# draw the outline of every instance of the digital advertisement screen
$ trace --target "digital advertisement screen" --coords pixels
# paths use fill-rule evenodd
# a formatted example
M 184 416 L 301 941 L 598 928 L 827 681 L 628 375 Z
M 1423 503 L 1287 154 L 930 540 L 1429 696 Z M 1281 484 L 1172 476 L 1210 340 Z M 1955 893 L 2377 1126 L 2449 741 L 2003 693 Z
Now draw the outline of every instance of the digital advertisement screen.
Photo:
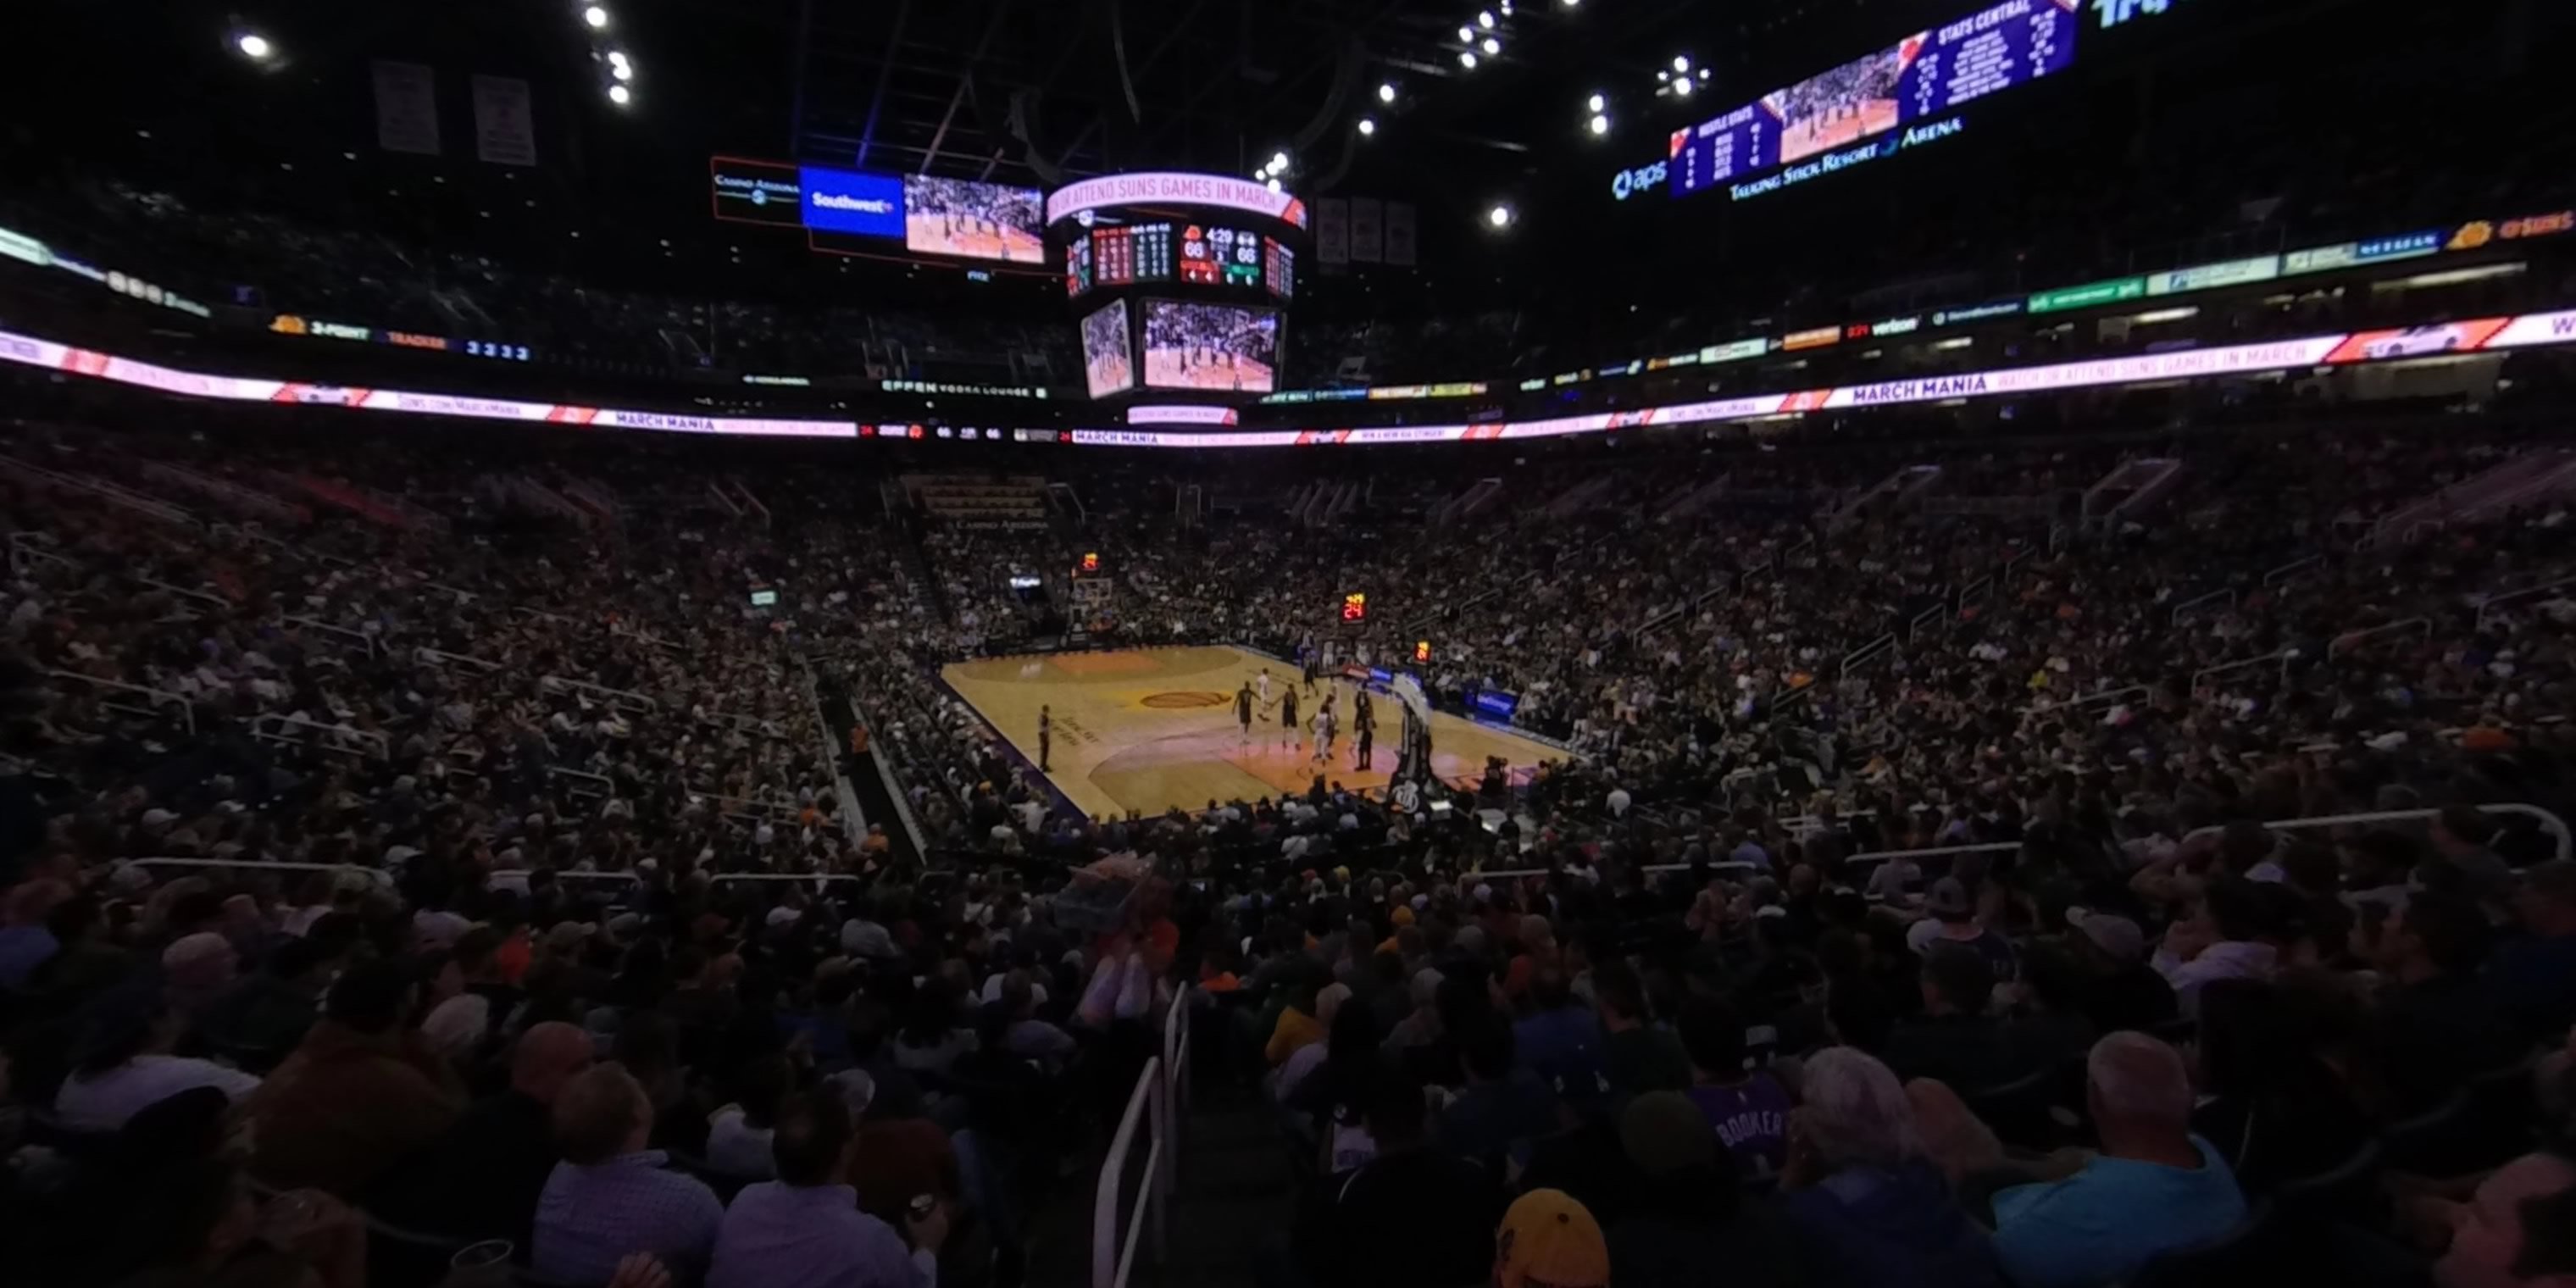
M 2080 0 L 2003 0 L 1938 28 L 1917 32 L 1889 47 L 1760 97 L 1754 102 L 1670 135 L 1667 184 L 1676 198 L 1727 185 L 1908 125 L 1931 121 L 1967 102 L 2066 69 L 2073 61 Z
M 1078 297 L 1093 288 L 1093 260 L 1091 240 L 1087 237 L 1076 237 L 1067 246 L 1066 284 L 1069 297 Z
M 896 177 L 807 166 L 800 169 L 802 223 L 810 229 L 879 238 L 902 238 L 905 234 L 905 181 Z
M 1032 264 L 1044 263 L 1043 198 L 1038 190 L 913 174 L 901 180 L 905 214 L 903 234 L 907 248 L 918 252 Z
M 1141 281 L 1170 281 L 1174 275 L 1173 229 L 1167 224 L 1147 224 L 1124 227 L 1101 228 L 1091 234 L 1096 285 L 1105 286 L 1123 285 Z
M 1097 399 L 1132 389 L 1136 383 L 1131 352 L 1129 315 L 1126 301 L 1115 301 L 1084 318 L 1080 323 L 1087 387 L 1091 397 Z
M 800 174 L 797 167 L 716 156 L 710 163 L 711 204 L 714 218 L 791 227 L 803 223 Z
M 1189 389 L 1267 393 L 1276 387 L 1279 316 L 1268 310 L 1157 300 L 1143 303 L 1145 385 L 1150 388 Z
M 1264 237 L 1265 265 L 1265 283 L 1270 293 L 1283 300 L 1292 299 L 1294 294 L 1294 270 L 1295 258 L 1293 249 L 1272 238 Z

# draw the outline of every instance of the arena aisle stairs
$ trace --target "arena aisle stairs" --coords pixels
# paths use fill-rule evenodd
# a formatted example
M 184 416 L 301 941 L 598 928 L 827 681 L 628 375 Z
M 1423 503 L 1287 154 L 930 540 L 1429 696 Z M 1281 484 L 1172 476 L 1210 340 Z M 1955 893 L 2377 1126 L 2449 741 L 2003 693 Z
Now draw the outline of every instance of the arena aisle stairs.
M 1140 1254 L 1129 1284 L 1168 1288 L 1254 1288 L 1256 1263 L 1281 1251 L 1296 1214 L 1296 1182 L 1286 1143 L 1270 1106 L 1256 1086 L 1223 1085 L 1203 1078 L 1181 1134 L 1182 1153 L 1170 1205 L 1166 1258 L 1158 1265 Z M 1085 1161 L 1085 1168 L 1036 1214 L 1029 1238 L 1028 1288 L 1091 1288 L 1091 1220 L 1100 1159 L 1096 1147 Z

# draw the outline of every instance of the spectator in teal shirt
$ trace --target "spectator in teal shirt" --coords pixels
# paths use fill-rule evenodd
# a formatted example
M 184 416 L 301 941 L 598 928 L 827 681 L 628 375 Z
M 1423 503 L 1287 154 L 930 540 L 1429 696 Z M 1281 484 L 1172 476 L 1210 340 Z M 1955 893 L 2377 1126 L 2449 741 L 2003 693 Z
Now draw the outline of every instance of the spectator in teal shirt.
M 2118 1032 L 2098 1040 L 2088 1056 L 2088 1100 L 2104 1149 L 2079 1171 L 2061 1181 L 2006 1189 L 1994 1196 L 1995 1244 L 2009 1277 L 2020 1288 L 2080 1288 L 2124 1282 L 2158 1253 L 2196 1246 L 2225 1234 L 2245 1216 L 2246 1203 L 2229 1168 L 2215 1150 L 2188 1130 L 2194 1095 L 2179 1054 L 2161 1040 L 2133 1032 Z

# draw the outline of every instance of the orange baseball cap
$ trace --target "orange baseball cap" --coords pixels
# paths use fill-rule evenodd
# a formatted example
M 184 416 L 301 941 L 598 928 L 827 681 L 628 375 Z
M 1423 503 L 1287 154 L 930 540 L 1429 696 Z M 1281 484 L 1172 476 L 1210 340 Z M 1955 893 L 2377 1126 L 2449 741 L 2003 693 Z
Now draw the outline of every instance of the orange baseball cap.
M 1589 1210 L 1562 1190 L 1542 1189 L 1526 1193 L 1509 1207 L 1498 1231 L 1494 1277 L 1497 1288 L 1608 1288 L 1610 1264 L 1603 1231 Z

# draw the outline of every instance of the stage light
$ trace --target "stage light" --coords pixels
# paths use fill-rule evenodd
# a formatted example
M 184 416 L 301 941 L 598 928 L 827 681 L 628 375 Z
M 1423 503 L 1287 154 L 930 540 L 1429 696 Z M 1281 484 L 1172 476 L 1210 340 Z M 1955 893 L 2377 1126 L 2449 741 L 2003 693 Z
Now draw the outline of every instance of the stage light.
M 1560 0 L 1561 5 L 1566 8 L 1574 8 L 1579 6 L 1581 0 Z
M 274 56 L 275 48 L 267 38 L 255 32 L 244 32 L 237 35 L 234 41 L 235 47 L 240 54 L 255 61 L 264 61 Z
M 1397 88 L 1391 83 L 1381 83 L 1377 91 L 1377 97 L 1381 103 L 1391 104 L 1397 99 Z
M 1687 74 L 1691 69 L 1690 59 L 1685 55 L 1677 55 L 1672 62 L 1672 70 L 1677 73 Z
M 1658 70 L 1657 75 L 1657 79 L 1659 83 L 1669 82 L 1671 78 L 1671 72 L 1664 70 Z
M 1611 123 L 1608 117 L 1602 114 L 1595 114 L 1588 120 L 1588 127 L 1591 133 L 1596 136 L 1606 135 L 1610 128 Z
M 1703 67 L 1698 70 L 1697 75 L 1698 79 L 1702 82 L 1706 82 L 1710 77 L 1711 73 L 1708 68 Z
M 1473 70 L 1477 65 L 1477 55 L 1471 50 L 1462 50 L 1458 55 L 1458 60 L 1461 66 L 1468 70 Z
M 631 102 L 632 96 L 631 91 L 624 83 L 610 86 L 608 96 L 611 102 L 620 106 L 626 106 Z
M 1489 10 L 1480 12 L 1477 16 L 1477 25 L 1486 30 L 1492 30 L 1496 25 L 1495 15 Z
M 1271 178 L 1266 181 L 1266 187 L 1268 191 L 1275 193 L 1283 192 L 1283 186 L 1280 180 L 1276 178 Z
M 583 11 L 583 20 L 592 29 L 605 29 L 610 22 L 608 11 L 600 5 L 593 4 L 585 7 Z
M 1515 218 L 1512 208 L 1504 204 L 1495 204 L 1487 213 L 1486 218 L 1490 227 L 1497 229 L 1507 228 Z
M 1685 78 L 1673 82 L 1674 93 L 1678 97 L 1687 97 L 1692 93 L 1693 85 L 1689 79 Z
M 1587 111 L 1598 115 L 1606 110 L 1606 97 L 1598 92 L 1590 95 L 1587 101 Z
M 1363 136 L 1373 136 L 1377 128 L 1376 124 L 1372 118 L 1362 117 L 1357 123 L 1357 132 Z
M 1475 30 L 1469 26 L 1463 25 L 1458 29 L 1459 37 L 1462 43 L 1471 43 L 1475 38 Z
M 1273 154 L 1267 166 L 1272 172 L 1284 173 L 1289 167 L 1289 157 L 1282 151 Z

